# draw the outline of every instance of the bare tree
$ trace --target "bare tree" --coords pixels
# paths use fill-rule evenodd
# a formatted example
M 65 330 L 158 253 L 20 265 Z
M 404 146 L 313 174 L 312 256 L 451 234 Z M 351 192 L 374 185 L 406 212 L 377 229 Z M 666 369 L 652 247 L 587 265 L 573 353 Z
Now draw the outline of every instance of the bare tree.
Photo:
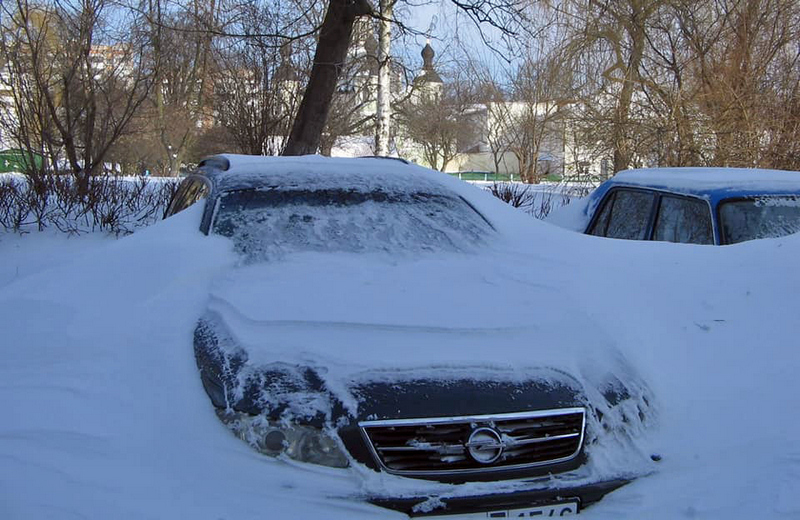
M 604 87 L 608 89 L 606 99 L 614 101 L 609 105 L 608 126 L 615 170 L 625 169 L 630 164 L 635 151 L 630 134 L 631 112 L 635 91 L 641 82 L 641 69 L 647 42 L 647 28 L 653 17 L 667 0 L 602 0 L 568 1 L 557 4 L 568 34 L 560 53 L 562 62 L 570 63 L 573 68 L 580 63 L 601 66 L 600 76 L 605 82 Z M 591 55 L 601 60 L 586 58 Z
M 649 157 L 651 163 L 678 166 L 702 164 L 702 117 L 696 107 L 697 87 L 691 72 L 691 64 L 694 58 L 689 46 L 683 39 L 681 32 L 675 29 L 681 25 L 679 11 L 673 6 L 666 6 L 653 19 L 647 34 L 647 47 L 640 74 L 641 80 L 641 91 L 637 101 L 640 106 L 637 125 L 633 132 L 638 136 L 637 150 L 639 155 Z
M 767 125 L 762 154 L 761 165 L 779 169 L 800 170 L 800 46 L 788 46 L 776 56 L 773 64 L 772 85 L 768 107 L 762 116 Z M 796 28 L 800 20 L 795 22 Z
M 288 155 L 315 153 L 318 149 L 324 126 L 352 36 L 353 24 L 358 17 L 374 13 L 367 0 L 329 0 L 326 14 L 319 31 L 319 36 L 310 77 L 284 153 Z M 516 31 L 526 28 L 528 1 L 521 0 L 451 0 L 454 5 L 468 16 L 479 28 L 484 25 L 492 26 L 507 38 L 518 35 Z
M 364 18 L 356 22 L 354 29 L 355 39 L 349 50 L 347 59 L 340 73 L 339 83 L 334 94 L 329 114 L 320 140 L 320 154 L 329 156 L 338 138 L 357 135 L 366 136 L 375 128 L 376 116 L 374 108 L 376 100 L 376 88 L 379 83 L 379 69 L 376 57 L 377 43 L 374 37 L 372 20 Z
M 502 84 L 502 79 L 506 74 L 505 70 L 500 72 L 491 70 L 483 60 L 477 60 L 468 55 L 459 66 L 466 71 L 466 76 L 474 79 L 476 86 L 476 99 L 486 107 L 483 120 L 478 123 L 483 134 L 479 139 L 483 142 L 488 150 L 495 173 L 500 173 L 501 169 L 508 171 L 507 156 L 510 152 L 511 140 L 509 129 L 509 122 L 511 118 L 511 107 L 509 89 Z
M 560 47 L 558 56 L 573 72 L 572 78 L 582 92 L 571 109 L 578 135 L 589 148 L 602 144 L 614 158 L 614 169 L 645 164 L 791 167 L 796 164 L 793 143 L 797 127 L 796 98 L 800 5 L 791 0 L 628 0 L 617 2 L 589 0 L 585 3 L 564 1 L 556 4 L 569 31 L 568 44 Z
M 62 165 L 77 176 L 79 186 L 85 188 L 90 177 L 103 171 L 105 160 L 115 142 L 124 136 L 134 115 L 149 93 L 152 83 L 152 70 L 143 65 L 144 42 L 135 28 L 135 22 L 122 26 L 111 4 L 103 0 L 79 0 L 48 5 L 32 5 L 26 0 L 19 0 L 12 6 L 4 4 L 1 52 L 6 69 L 5 76 L 11 87 L 13 117 L 9 111 L 3 119 L 6 129 L 31 157 L 36 155 L 48 158 L 49 167 L 56 171 L 62 170 Z M 38 162 L 31 160 L 32 168 Z
M 471 84 L 455 81 L 440 89 L 425 85 L 417 86 L 416 94 L 411 96 L 398 106 L 396 115 L 406 136 L 421 148 L 422 158 L 430 167 L 442 171 L 454 160 L 465 143 L 470 141 L 475 133 L 469 120 L 469 111 L 475 108 L 476 96 Z
M 354 85 L 343 85 L 334 95 L 329 114 L 320 141 L 320 154 L 327 156 L 331 155 L 332 149 L 339 138 L 357 135 L 365 135 L 374 124 L 374 115 L 367 110 L 368 105 L 374 102 L 372 90 L 374 86 L 368 83 L 361 83 Z
M 793 88 L 791 79 L 788 84 L 783 81 L 788 71 L 782 68 L 788 63 L 796 63 L 797 50 L 796 43 L 800 33 L 797 2 L 782 0 L 741 0 L 710 3 L 698 11 L 681 4 L 678 12 L 683 36 L 693 55 L 692 72 L 698 88 L 696 102 L 708 123 L 714 143 L 710 162 L 721 165 L 740 166 L 754 166 L 760 163 L 760 153 L 772 122 L 769 105 L 777 101 L 778 88 L 786 87 Z
M 240 152 L 259 155 L 279 155 L 283 150 L 290 127 L 299 103 L 299 87 L 304 80 L 303 69 L 294 64 L 292 58 L 292 45 L 279 38 L 261 36 L 272 31 L 280 22 L 274 18 L 274 13 L 251 6 L 247 8 L 247 15 L 242 22 L 246 30 L 258 36 L 239 39 L 220 51 L 219 65 L 214 76 L 214 89 L 213 104 L 216 123 L 226 128 L 230 133 Z
M 394 15 L 394 7 L 398 0 L 379 0 L 380 11 L 378 49 L 377 61 L 378 65 L 378 76 L 377 89 L 376 114 L 375 153 L 380 156 L 389 156 L 389 149 L 391 133 L 390 125 L 392 117 L 391 97 L 391 20 Z
M 563 149 L 563 122 L 561 108 L 566 102 L 560 82 L 561 69 L 555 60 L 538 60 L 529 59 L 519 69 L 513 80 L 512 86 L 514 103 L 508 104 L 504 119 L 499 123 L 505 125 L 503 133 L 508 140 L 510 150 L 517 158 L 520 176 L 524 182 L 537 183 L 546 175 L 556 171 L 550 171 L 557 154 Z
M 505 100 L 504 96 L 494 95 L 487 104 L 487 128 L 486 143 L 489 149 L 492 159 L 495 173 L 499 173 L 507 155 L 511 151 L 512 143 L 512 138 L 509 131 L 509 123 L 511 119 L 511 105 Z
M 285 155 L 297 155 L 312 154 L 317 152 L 334 93 L 339 80 L 339 74 L 345 63 L 355 21 L 359 17 L 373 12 L 367 0 L 330 0 L 327 11 L 319 32 L 319 37 L 314 58 L 314 64 L 284 152 Z
M 169 175 L 176 175 L 202 129 L 211 123 L 211 98 L 213 91 L 213 74 L 215 70 L 214 42 L 220 23 L 220 5 L 217 0 L 193 0 L 186 5 L 175 8 L 165 0 L 150 0 L 147 12 L 149 23 L 151 51 L 150 58 L 156 71 L 155 90 L 149 109 L 154 133 L 162 148 L 161 166 Z

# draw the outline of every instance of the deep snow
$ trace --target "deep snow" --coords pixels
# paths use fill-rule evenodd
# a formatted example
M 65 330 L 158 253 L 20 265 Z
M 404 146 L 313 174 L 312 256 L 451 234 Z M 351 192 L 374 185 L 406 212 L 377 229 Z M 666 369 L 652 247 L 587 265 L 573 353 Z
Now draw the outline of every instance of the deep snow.
M 352 472 L 301 465 L 262 457 L 232 435 L 216 418 L 198 378 L 191 347 L 192 329 L 213 295 L 224 293 L 227 282 L 251 269 L 268 275 L 277 269 L 269 266 L 238 267 L 229 241 L 196 232 L 199 206 L 123 240 L 0 235 L 0 328 L 2 334 L 0 377 L 0 518 L 283 518 L 324 515 L 330 518 L 387 517 L 392 513 L 348 498 L 381 484 Z M 800 235 L 717 247 L 609 240 L 579 235 L 541 222 L 518 219 L 488 196 L 480 203 L 491 213 L 512 219 L 504 261 L 493 264 L 487 254 L 483 282 L 487 288 L 499 280 L 517 280 L 519 289 L 507 302 L 495 301 L 470 316 L 441 315 L 450 327 L 518 323 L 520 300 L 525 300 L 532 319 L 560 319 L 574 338 L 586 331 L 584 348 L 611 343 L 650 385 L 658 411 L 658 424 L 635 448 L 662 456 L 653 473 L 617 491 L 583 513 L 584 518 L 800 518 L 800 444 L 794 398 L 800 394 L 797 313 L 800 308 L 800 277 L 795 266 L 800 252 Z M 468 266 L 431 256 L 422 270 L 434 287 L 440 277 L 455 278 Z M 310 256 L 285 265 L 285 276 L 300 276 L 321 265 Z M 308 283 L 328 283 L 326 290 L 335 289 L 336 278 L 319 275 Z M 352 276 L 353 266 L 344 261 L 329 268 Z M 480 302 L 481 282 L 463 289 Z M 511 361 L 522 359 L 528 346 L 521 342 Z M 399 286 L 395 305 L 408 305 Z M 610 467 L 620 460 L 597 461 Z M 347 304 L 337 311 L 348 317 Z

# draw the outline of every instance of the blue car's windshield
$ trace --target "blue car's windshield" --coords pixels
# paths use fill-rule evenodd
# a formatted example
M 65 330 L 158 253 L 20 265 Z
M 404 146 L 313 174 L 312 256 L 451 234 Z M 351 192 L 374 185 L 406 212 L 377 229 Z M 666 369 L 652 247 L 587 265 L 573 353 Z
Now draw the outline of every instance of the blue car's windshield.
M 754 239 L 785 236 L 800 231 L 800 196 L 792 195 L 785 196 L 766 196 L 721 202 L 719 212 L 723 243 L 732 244 Z

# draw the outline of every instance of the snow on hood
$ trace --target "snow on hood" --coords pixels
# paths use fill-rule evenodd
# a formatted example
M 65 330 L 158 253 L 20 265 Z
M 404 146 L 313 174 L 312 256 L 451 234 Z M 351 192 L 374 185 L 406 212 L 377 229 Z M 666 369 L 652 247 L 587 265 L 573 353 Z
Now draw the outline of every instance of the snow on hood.
M 491 269 L 492 261 L 508 266 L 498 251 L 491 255 L 439 254 L 408 261 L 366 255 L 295 255 L 280 263 L 249 265 L 230 272 L 213 286 L 209 309 L 221 316 L 236 339 L 244 346 L 253 363 L 269 363 L 277 360 L 326 366 L 344 379 L 362 371 L 457 366 L 503 369 L 522 378 L 526 368 L 553 367 L 578 376 L 588 370 L 611 371 L 618 358 L 614 344 L 602 328 L 590 321 L 553 281 L 513 268 Z M 465 371 L 465 376 L 478 375 L 480 371 Z

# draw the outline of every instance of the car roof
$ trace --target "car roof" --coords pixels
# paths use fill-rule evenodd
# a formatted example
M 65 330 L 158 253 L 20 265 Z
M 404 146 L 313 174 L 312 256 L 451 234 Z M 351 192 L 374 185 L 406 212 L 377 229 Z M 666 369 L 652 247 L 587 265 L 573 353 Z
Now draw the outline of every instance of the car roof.
M 197 172 L 208 178 L 217 190 L 224 191 L 267 187 L 296 188 L 312 187 L 316 190 L 331 189 L 348 189 L 414 192 L 425 191 L 441 193 L 445 188 L 437 172 L 409 163 L 403 159 L 381 157 L 335 158 L 315 155 L 303 156 L 254 156 L 230 154 L 211 156 L 199 163 Z
M 616 187 L 641 187 L 694 196 L 706 199 L 715 204 L 721 200 L 729 198 L 750 197 L 761 195 L 800 194 L 800 172 L 777 170 L 746 168 L 685 167 L 681 168 L 658 168 L 636 169 L 621 171 L 604 183 L 593 193 L 592 198 L 599 199 L 610 189 Z
M 585 232 L 605 195 L 610 189 L 625 187 L 653 189 L 678 194 L 697 197 L 708 201 L 714 210 L 722 200 L 751 197 L 762 195 L 800 195 L 800 172 L 764 169 L 708 167 L 677 167 L 675 168 L 651 168 L 623 170 L 604 182 L 578 203 L 569 204 L 566 210 L 558 213 L 568 216 L 561 225 L 581 232 Z

